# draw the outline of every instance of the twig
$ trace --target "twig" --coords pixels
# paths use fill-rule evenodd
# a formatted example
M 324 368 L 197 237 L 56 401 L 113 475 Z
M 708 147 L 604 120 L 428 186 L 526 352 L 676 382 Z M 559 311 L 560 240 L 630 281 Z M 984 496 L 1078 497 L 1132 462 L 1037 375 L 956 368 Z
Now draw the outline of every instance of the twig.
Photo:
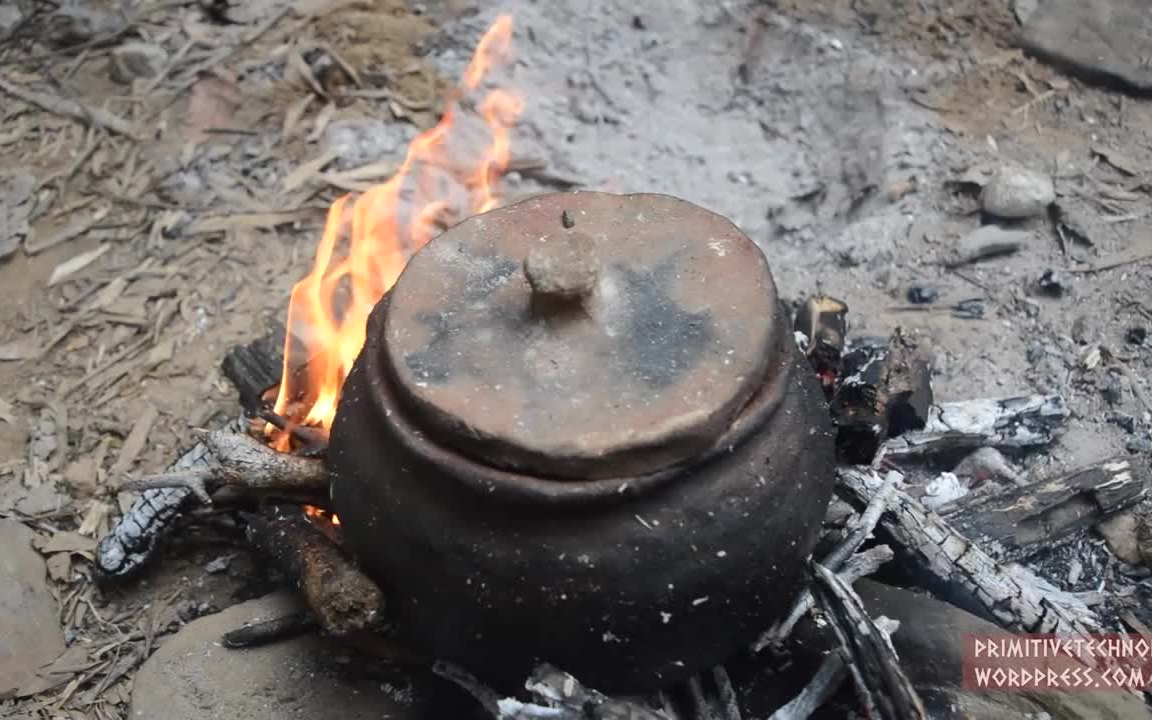
M 828 655 L 808 685 L 794 698 L 771 715 L 769 720 L 806 720 L 818 709 L 833 697 L 848 675 L 848 668 L 841 650 L 837 650 Z
M 889 473 L 883 484 L 869 502 L 864 512 L 856 518 L 852 531 L 821 563 L 833 571 L 839 572 L 844 564 L 852 557 L 874 530 L 887 506 L 888 500 L 896 488 L 896 482 L 901 476 L 897 473 Z M 795 601 L 789 613 L 784 620 L 775 624 L 761 635 L 752 647 L 753 653 L 758 653 L 770 644 L 777 643 L 788 637 L 795 625 L 813 606 L 813 598 L 809 590 L 805 590 Z M 888 555 L 872 572 L 893 556 L 888 549 Z M 872 558 L 879 559 L 879 555 Z
M 117 491 L 142 491 L 166 488 L 182 488 L 188 490 L 204 504 L 212 504 L 208 487 L 210 482 L 226 482 L 223 478 L 228 471 L 218 467 L 205 467 L 192 469 L 171 471 L 159 474 L 124 480 L 117 487 Z
M 100 108 L 95 108 L 73 101 L 23 88 L 0 77 L 0 90 L 26 102 L 36 105 L 49 112 L 76 120 L 86 124 L 95 124 L 113 132 L 135 140 L 140 140 L 134 133 L 131 123 L 116 115 Z
M 879 545 L 864 552 L 852 556 L 838 573 L 841 578 L 850 585 L 862 578 L 873 574 L 894 557 L 894 551 L 887 545 Z M 762 634 L 752 648 L 757 654 L 770 644 L 781 642 L 789 636 L 799 621 L 815 604 L 811 591 L 806 589 L 801 596 L 794 604 L 787 618 Z
M 928 714 L 921 700 L 900 665 L 887 634 L 868 615 L 859 596 L 833 572 L 816 563 L 811 563 L 810 568 L 813 574 L 815 595 L 841 644 L 845 649 L 849 658 L 848 667 L 855 681 L 869 716 L 888 718 L 895 720 L 927 720 Z M 880 712 L 872 712 L 873 707 Z

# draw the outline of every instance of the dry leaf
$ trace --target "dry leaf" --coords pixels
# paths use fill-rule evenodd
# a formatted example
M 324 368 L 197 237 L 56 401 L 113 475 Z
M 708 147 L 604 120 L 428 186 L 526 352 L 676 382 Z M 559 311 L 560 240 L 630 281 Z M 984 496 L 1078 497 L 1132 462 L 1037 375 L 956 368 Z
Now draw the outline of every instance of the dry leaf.
M 147 366 L 154 367 L 162 363 L 170 361 L 174 355 L 175 343 L 174 339 L 169 338 L 153 347 L 147 357 Z
M 66 582 L 69 578 L 71 574 L 71 559 L 70 554 L 66 552 L 62 552 L 51 556 L 47 560 L 46 564 L 49 576 L 53 580 L 59 582 Z
M 1 398 L 0 399 L 0 421 L 11 425 L 15 425 L 14 407 L 7 401 Z
M 55 533 L 40 549 L 41 553 L 47 555 L 58 553 L 77 553 L 88 555 L 94 552 L 97 546 L 97 540 L 93 538 L 84 536 L 76 532 L 68 531 Z
M 93 249 L 78 255 L 58 265 L 53 271 L 48 281 L 47 285 L 51 287 L 63 281 L 69 277 L 82 270 L 97 260 L 112 247 L 108 244 L 103 244 Z
M 141 416 L 137 419 L 123 445 L 120 453 L 110 472 L 115 477 L 123 474 L 131 467 L 145 446 L 149 437 L 152 426 L 159 416 L 159 410 L 154 406 L 149 404 Z
M 285 114 L 282 126 L 281 135 L 281 140 L 286 141 L 293 136 L 304 115 L 315 99 L 315 95 L 309 94 L 303 96 L 291 105 Z
M 197 81 L 192 88 L 182 132 L 189 141 L 201 142 L 209 137 L 208 130 L 230 126 L 235 112 L 244 98 L 236 82 L 226 81 L 218 76 L 210 76 Z

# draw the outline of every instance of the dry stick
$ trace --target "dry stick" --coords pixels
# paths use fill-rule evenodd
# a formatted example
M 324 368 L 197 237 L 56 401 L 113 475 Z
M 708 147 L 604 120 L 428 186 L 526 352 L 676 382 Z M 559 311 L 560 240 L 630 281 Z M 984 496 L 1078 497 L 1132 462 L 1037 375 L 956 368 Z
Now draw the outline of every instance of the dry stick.
M 100 108 L 95 108 L 56 96 L 32 91 L 9 82 L 5 78 L 0 78 L 0 90 L 26 102 L 36 105 L 49 112 L 76 120 L 86 124 L 94 124 L 105 128 L 110 131 L 136 140 L 131 123 L 116 115 Z
M 918 559 L 923 569 L 940 581 L 963 590 L 981 604 L 991 617 L 1007 629 L 1019 632 L 1062 634 L 1086 634 L 1100 629 L 1100 622 L 1086 606 L 1076 605 L 1044 588 L 1038 578 L 1022 567 L 1001 565 L 936 514 L 925 509 L 920 502 L 903 491 L 896 490 L 879 525 L 892 542 Z M 837 470 L 838 479 L 837 492 L 842 498 L 860 506 L 868 505 L 873 493 L 884 483 L 873 470 L 865 468 L 841 468 Z
M 822 561 L 822 565 L 838 573 L 844 564 L 861 546 L 874 530 L 887 506 L 889 496 L 895 491 L 899 473 L 890 473 L 865 510 L 857 519 L 850 535 Z M 795 625 L 813 606 L 813 596 L 807 588 L 795 601 L 789 613 L 784 620 L 775 624 L 761 635 L 752 647 L 753 653 L 758 653 L 770 644 L 777 643 L 788 637 Z M 890 550 L 887 559 L 891 558 Z M 880 566 L 876 565 L 872 572 Z
M 867 614 L 860 598 L 851 587 L 831 571 L 816 563 L 811 563 L 814 580 L 815 595 L 848 657 L 848 668 L 852 674 L 870 717 L 881 717 L 893 720 L 927 720 L 928 714 L 911 682 L 903 671 L 886 632 Z
M 302 611 L 262 622 L 248 625 L 226 633 L 221 640 L 223 646 L 229 649 L 258 647 L 304 634 L 316 626 L 316 619 L 309 611 Z

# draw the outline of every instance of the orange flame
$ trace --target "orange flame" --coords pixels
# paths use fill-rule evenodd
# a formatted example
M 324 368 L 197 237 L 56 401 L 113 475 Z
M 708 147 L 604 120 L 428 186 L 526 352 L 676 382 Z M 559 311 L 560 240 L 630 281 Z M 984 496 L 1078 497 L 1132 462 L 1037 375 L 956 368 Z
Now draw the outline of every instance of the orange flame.
M 522 100 L 509 90 L 480 88 L 495 68 L 511 64 L 512 19 L 502 15 L 483 36 L 464 75 L 457 98 L 449 104 L 439 124 L 413 139 L 401 168 L 392 179 L 356 197 L 344 196 L 331 206 L 311 272 L 293 288 L 288 314 L 289 337 L 285 348 L 284 371 L 274 411 L 298 423 L 330 429 L 343 382 L 365 342 L 366 320 L 371 310 L 396 281 L 411 256 L 443 228 L 472 214 L 485 212 L 500 204 L 494 185 L 509 165 L 509 131 L 522 109 Z M 288 447 L 288 434 L 270 429 L 280 450 Z M 301 371 L 293 371 L 303 358 L 307 360 Z M 466 103 L 474 105 L 475 112 L 469 112 Z

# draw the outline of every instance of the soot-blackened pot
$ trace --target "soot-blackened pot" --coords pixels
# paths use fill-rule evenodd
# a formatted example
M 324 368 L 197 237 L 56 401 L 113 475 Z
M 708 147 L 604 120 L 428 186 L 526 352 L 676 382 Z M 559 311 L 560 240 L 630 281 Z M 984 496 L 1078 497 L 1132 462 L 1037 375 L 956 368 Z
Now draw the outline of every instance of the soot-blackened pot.
M 604 692 L 653 690 L 711 666 L 753 640 L 788 605 L 820 527 L 834 479 L 832 433 L 819 388 L 795 346 L 765 258 L 756 245 L 723 217 L 670 196 L 579 193 L 545 195 L 471 218 L 439 236 L 417 253 L 369 319 L 365 346 L 344 386 L 329 445 L 334 502 L 347 542 L 366 571 L 385 589 L 399 641 L 419 656 L 456 662 L 500 689 L 516 690 L 537 661 L 549 661 Z

